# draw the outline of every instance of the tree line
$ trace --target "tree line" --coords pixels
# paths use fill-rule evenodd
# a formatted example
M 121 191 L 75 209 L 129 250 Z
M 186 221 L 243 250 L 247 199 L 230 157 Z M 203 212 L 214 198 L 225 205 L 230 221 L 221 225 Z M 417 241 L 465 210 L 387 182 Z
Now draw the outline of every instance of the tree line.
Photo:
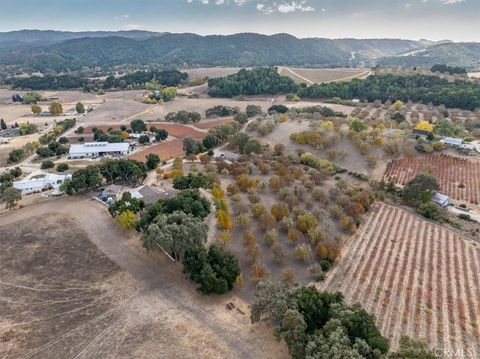
M 85 91 L 96 91 L 100 89 L 108 90 L 109 89 L 116 89 L 145 88 L 145 84 L 149 82 L 155 81 L 162 85 L 167 87 L 176 86 L 180 83 L 188 78 L 188 74 L 175 69 L 167 70 L 138 71 L 118 77 L 110 76 L 104 80 L 98 79 L 90 79 L 71 74 L 57 75 L 33 76 L 25 78 L 20 78 L 16 77 L 7 79 L 5 83 L 16 89 L 45 90 L 55 90 L 82 89 Z
M 385 101 L 389 100 L 391 101 L 400 100 L 404 102 L 410 101 L 436 105 L 444 105 L 448 108 L 458 108 L 472 111 L 480 107 L 480 85 L 461 80 L 451 82 L 436 76 L 415 75 L 407 76 L 392 74 L 385 75 L 374 75 L 362 80 L 358 79 L 354 79 L 350 81 L 316 84 L 298 89 L 298 96 L 308 98 L 326 98 L 339 97 L 343 99 L 352 99 L 367 100 L 371 102 L 377 100 Z

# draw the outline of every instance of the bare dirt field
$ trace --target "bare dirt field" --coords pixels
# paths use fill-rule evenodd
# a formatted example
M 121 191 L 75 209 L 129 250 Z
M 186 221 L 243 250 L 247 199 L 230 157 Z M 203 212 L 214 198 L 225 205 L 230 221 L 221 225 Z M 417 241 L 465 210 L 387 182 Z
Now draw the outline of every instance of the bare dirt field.
M 480 249 L 452 231 L 423 219 L 403 209 L 377 202 L 364 227 L 351 242 L 342 259 L 331 273 L 323 287 L 330 291 L 340 291 L 344 293 L 348 301 L 353 303 L 359 301 L 366 310 L 377 318 L 377 323 L 383 334 L 389 337 L 395 347 L 401 335 L 408 335 L 415 338 L 425 338 L 432 348 L 440 348 L 444 350 L 470 350 L 472 359 L 480 356 Z
M 237 72 L 242 68 L 231 68 L 219 67 L 216 67 L 212 68 L 200 68 L 188 69 L 184 71 L 188 73 L 189 79 L 193 79 L 206 77 L 213 78 L 226 76 Z
M 201 357 L 224 358 L 286 358 L 285 346 L 275 342 L 267 328 L 250 325 L 247 305 L 234 296 L 216 296 L 204 297 L 194 291 L 190 283 L 184 280 L 180 268 L 160 255 L 148 254 L 139 246 L 138 233 L 125 234 L 109 216 L 101 204 L 82 197 L 73 198 L 69 197 L 36 205 L 3 215 L 0 219 L 0 274 L 0 356 L 30 358 L 153 358 L 197 358 Z M 245 314 L 224 309 L 227 301 L 233 301 Z
M 410 158 L 405 158 L 393 161 L 388 164 L 384 175 L 384 179 L 393 181 L 399 184 L 404 185 L 414 178 L 416 174 L 424 172 L 429 172 L 436 178 L 440 186 L 440 192 L 460 201 L 466 201 L 473 204 L 478 204 L 480 200 L 480 161 L 475 159 L 463 158 L 442 154 L 440 155 L 430 155 L 422 157 Z
M 279 67 L 279 74 L 290 77 L 296 82 L 309 84 L 348 80 L 368 75 L 369 71 L 364 69 L 341 68 L 325 69 L 302 68 Z
M 129 158 L 144 162 L 146 161 L 145 157 L 149 154 L 157 154 L 162 161 L 166 161 L 170 159 L 178 157 L 182 157 L 184 153 L 183 146 L 183 140 L 180 138 L 175 138 L 177 139 L 167 141 L 149 146 L 142 150 L 128 156 Z
M 215 119 L 211 120 L 203 120 L 199 122 L 194 124 L 195 127 L 202 129 L 206 129 L 206 130 L 232 122 L 234 121 L 232 117 L 228 117 L 230 118 Z

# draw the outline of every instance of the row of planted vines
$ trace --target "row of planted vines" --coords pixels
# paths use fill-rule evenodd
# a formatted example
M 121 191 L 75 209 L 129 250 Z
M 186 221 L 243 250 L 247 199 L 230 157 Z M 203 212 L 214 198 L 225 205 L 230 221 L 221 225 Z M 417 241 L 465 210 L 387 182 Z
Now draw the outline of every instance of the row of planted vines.
M 455 350 L 470 349 L 474 358 L 480 356 L 480 297 L 477 289 L 480 283 L 480 249 L 459 236 L 454 232 L 427 221 L 402 209 L 381 203 L 377 203 L 363 228 L 351 243 L 342 260 L 324 285 L 328 291 L 342 291 L 351 303 L 359 301 L 366 310 L 377 318 L 377 323 L 383 334 L 389 337 L 396 346 L 402 334 L 417 338 L 426 338 L 431 347 Z
M 384 180 L 388 180 L 403 185 L 415 177 L 416 174 L 424 172 L 429 173 L 435 177 L 439 183 L 441 192 L 457 200 L 464 201 L 474 204 L 480 203 L 480 161 L 478 160 L 457 157 L 441 154 L 443 155 L 430 155 L 422 157 L 410 158 L 404 158 L 392 161 L 388 164 L 384 176 Z

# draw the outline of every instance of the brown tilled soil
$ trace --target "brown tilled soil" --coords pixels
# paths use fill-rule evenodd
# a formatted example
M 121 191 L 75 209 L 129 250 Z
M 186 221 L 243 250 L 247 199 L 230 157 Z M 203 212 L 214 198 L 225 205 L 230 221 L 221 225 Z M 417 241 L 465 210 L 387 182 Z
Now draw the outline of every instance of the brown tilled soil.
M 343 292 L 350 303 L 359 301 L 367 311 L 376 317 L 377 323 L 383 334 L 389 337 L 394 347 L 398 345 L 401 335 L 425 339 L 432 348 L 437 348 L 445 353 L 460 353 L 462 350 L 470 356 L 445 355 L 445 357 L 465 357 L 478 358 L 480 354 L 480 302 L 478 294 L 480 290 L 480 248 L 454 232 L 422 218 L 404 209 L 377 202 L 364 226 L 346 249 L 343 258 L 336 266 L 323 285 L 323 289 Z

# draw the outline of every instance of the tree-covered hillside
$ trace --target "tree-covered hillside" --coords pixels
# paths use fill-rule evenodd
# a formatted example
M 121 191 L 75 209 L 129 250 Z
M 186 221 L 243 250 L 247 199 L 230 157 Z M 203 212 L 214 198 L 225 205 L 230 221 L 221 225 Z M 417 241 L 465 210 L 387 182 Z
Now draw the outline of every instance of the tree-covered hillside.
M 291 78 L 280 75 L 276 67 L 269 67 L 267 68 L 257 68 L 250 70 L 242 69 L 237 73 L 225 77 L 210 79 L 208 83 L 209 88 L 208 92 L 211 97 L 231 97 L 241 95 L 249 95 L 270 94 L 285 93 L 297 91 L 297 86 Z
M 378 60 L 378 65 L 385 67 L 393 67 L 397 66 L 410 67 L 424 67 L 429 68 L 436 64 L 443 64 L 456 67 L 462 67 L 468 69 L 480 69 L 480 43 L 444 43 L 442 44 L 434 45 L 429 47 L 423 51 L 418 52 L 408 56 L 402 56 L 386 57 Z
M 435 76 L 427 76 L 421 75 L 405 76 L 390 74 L 378 76 L 371 76 L 366 79 L 362 80 L 355 79 L 350 81 L 321 84 L 315 84 L 305 88 L 301 88 L 297 94 L 301 97 L 316 98 L 339 97 L 343 99 L 349 99 L 356 98 L 369 101 L 380 100 L 384 101 L 389 100 L 393 101 L 397 100 L 418 102 L 436 105 L 444 105 L 449 108 L 458 108 L 470 110 L 474 110 L 480 107 L 480 85 L 465 81 L 456 81 L 452 82 Z

